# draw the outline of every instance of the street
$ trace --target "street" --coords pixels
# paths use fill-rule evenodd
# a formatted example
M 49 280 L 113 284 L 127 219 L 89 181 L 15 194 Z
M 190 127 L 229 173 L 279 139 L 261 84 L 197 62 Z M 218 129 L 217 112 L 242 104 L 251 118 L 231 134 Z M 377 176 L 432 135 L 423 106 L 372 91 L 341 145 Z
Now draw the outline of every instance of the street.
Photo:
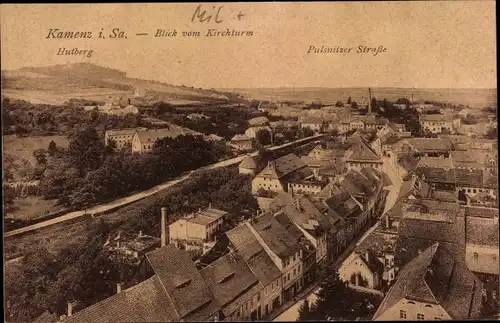
M 316 301 L 316 293 L 319 289 L 319 287 L 315 287 L 311 289 L 304 291 L 298 295 L 297 300 L 292 301 L 288 304 L 283 304 L 284 311 L 272 320 L 278 322 L 287 321 L 297 321 L 299 314 L 299 309 L 303 300 L 307 298 L 310 303 Z M 402 183 L 401 179 L 387 159 L 384 159 L 384 170 L 391 180 L 393 184 L 384 188 L 384 189 L 389 191 L 386 197 L 384 208 L 381 215 L 384 214 L 394 206 Z M 380 223 L 380 220 L 379 220 L 356 239 L 354 239 L 343 253 L 339 257 L 333 265 L 334 270 L 338 269 L 344 260 L 354 251 L 355 247 L 359 244 L 372 232 L 373 232 Z

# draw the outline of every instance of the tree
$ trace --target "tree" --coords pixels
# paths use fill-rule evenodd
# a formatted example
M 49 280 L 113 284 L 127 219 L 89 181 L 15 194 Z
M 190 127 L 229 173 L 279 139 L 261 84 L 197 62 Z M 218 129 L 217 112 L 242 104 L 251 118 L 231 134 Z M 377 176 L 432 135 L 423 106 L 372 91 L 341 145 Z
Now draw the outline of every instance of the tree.
M 487 132 L 485 136 L 486 138 L 494 140 L 498 139 L 498 132 L 496 127 L 490 127 L 487 131 Z
M 308 127 L 304 127 L 303 129 L 302 127 L 302 131 L 303 137 L 309 137 L 314 135 L 314 131 L 312 129 Z
M 335 104 L 336 107 L 343 107 L 344 105 L 344 103 L 340 101 L 337 101 Z
M 322 321 L 334 319 L 335 320 L 355 319 L 355 316 L 352 310 L 353 302 L 353 293 L 346 283 L 340 280 L 337 271 L 331 273 L 331 269 L 326 266 L 320 269 L 320 275 L 321 279 L 320 288 L 317 294 L 317 301 L 311 306 L 307 315 L 309 319 Z M 299 317 L 301 314 L 299 310 Z
M 46 153 L 45 149 L 37 149 L 33 151 L 33 156 L 34 156 L 36 160 L 39 165 L 43 165 L 46 164 L 47 160 L 46 157 Z
M 352 102 L 352 98 L 349 96 L 347 100 L 347 104 L 351 104 Z
M 378 103 L 375 97 L 374 96 L 371 100 L 371 108 L 372 112 L 376 112 L 378 109 Z
M 310 307 L 308 299 L 305 299 L 301 304 L 299 308 L 299 315 L 297 321 L 309 321 L 312 319 L 311 314 Z
M 104 143 L 98 135 L 95 127 L 87 126 L 82 131 L 77 131 L 75 135 L 70 138 L 68 153 L 68 160 L 79 170 L 81 175 L 83 175 L 89 171 L 98 169 L 104 160 L 105 156 L 105 150 Z
M 263 129 L 256 131 L 256 136 L 255 138 L 258 143 L 265 146 L 271 143 L 271 135 L 269 131 Z
M 48 148 L 48 152 L 49 156 L 53 157 L 56 154 L 57 150 L 57 146 L 55 142 L 53 141 L 52 140 L 49 144 Z
M 352 101 L 351 106 L 353 109 L 358 109 L 358 103 L 356 101 Z

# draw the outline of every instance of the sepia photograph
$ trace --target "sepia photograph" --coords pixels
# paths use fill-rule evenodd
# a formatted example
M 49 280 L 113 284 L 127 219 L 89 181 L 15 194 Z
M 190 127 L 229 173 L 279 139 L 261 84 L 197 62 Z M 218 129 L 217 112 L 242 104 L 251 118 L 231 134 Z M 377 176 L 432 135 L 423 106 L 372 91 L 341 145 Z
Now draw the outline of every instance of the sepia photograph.
M 496 14 L 496 1 L 334 1 L 326 2 L 255 2 L 36 4 L 0 4 L 4 322 L 41 323 L 251 322 L 469 320 L 500 320 Z

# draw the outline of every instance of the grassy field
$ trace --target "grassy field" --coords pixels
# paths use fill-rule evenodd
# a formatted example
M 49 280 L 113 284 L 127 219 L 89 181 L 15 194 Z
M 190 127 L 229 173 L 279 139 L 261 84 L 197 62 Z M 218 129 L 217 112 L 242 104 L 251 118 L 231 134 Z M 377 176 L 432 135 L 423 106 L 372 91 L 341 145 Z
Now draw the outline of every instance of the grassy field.
M 7 219 L 11 218 L 17 220 L 29 220 L 44 216 L 50 213 L 56 212 L 61 210 L 63 208 L 60 206 L 56 206 L 56 200 L 44 200 L 43 198 L 36 196 L 28 196 L 30 197 L 16 199 L 14 203 L 14 207 L 12 209 L 5 212 L 5 216 Z

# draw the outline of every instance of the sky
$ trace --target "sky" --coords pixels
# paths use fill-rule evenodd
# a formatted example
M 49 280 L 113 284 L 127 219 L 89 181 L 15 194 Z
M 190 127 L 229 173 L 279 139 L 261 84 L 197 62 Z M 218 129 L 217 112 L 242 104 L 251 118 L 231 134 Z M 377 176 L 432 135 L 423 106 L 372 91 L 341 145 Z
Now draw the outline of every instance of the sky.
M 125 71 L 128 76 L 166 82 L 172 84 L 208 88 L 339 87 L 492 88 L 496 88 L 496 72 L 495 1 L 411 1 L 407 2 L 271 3 L 202 3 L 202 9 L 223 6 L 218 17 L 222 23 L 191 21 L 198 4 L 77 4 L 1 5 L 1 57 L 2 69 L 15 69 L 27 66 L 41 66 L 80 62 L 88 62 Z M 255 33 L 251 37 L 181 37 L 181 31 L 199 31 L 204 36 L 208 28 L 250 30 Z M 93 31 L 93 39 L 46 39 L 50 28 L 57 28 L 61 31 Z M 309 47 L 354 47 L 351 54 L 308 54 Z M 76 56 L 57 56 L 58 48 L 94 50 L 91 58 Z M 97 34 L 102 28 L 108 35 L 113 28 L 119 28 L 127 33 L 127 39 L 98 39 Z M 388 51 L 377 55 L 353 53 L 360 45 L 371 47 L 384 46 Z M 158 28 L 177 30 L 178 37 L 152 37 Z M 135 36 L 145 31 L 149 36 Z M 238 13 L 244 14 L 238 19 Z

